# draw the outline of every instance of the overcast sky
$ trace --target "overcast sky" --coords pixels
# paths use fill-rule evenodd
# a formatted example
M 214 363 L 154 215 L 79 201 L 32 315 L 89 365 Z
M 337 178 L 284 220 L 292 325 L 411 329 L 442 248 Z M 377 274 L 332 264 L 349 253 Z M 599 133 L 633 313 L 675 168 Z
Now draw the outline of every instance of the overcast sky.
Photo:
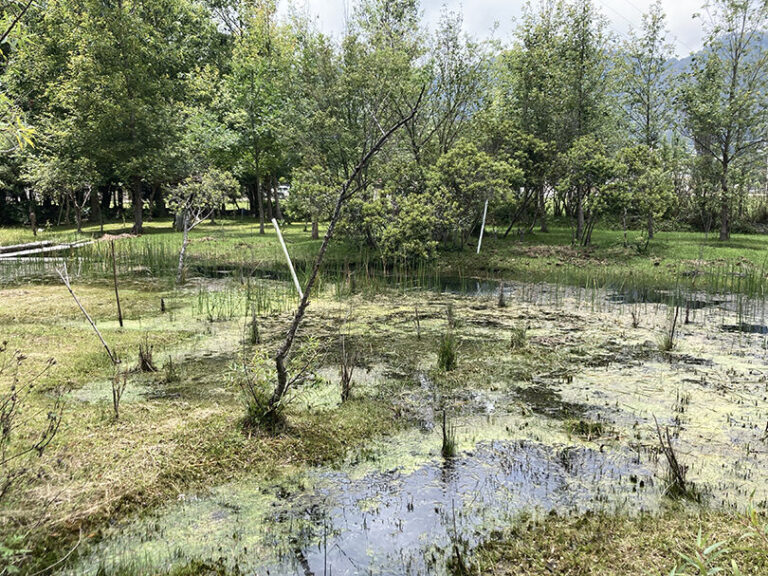
M 519 17 L 524 0 L 420 0 L 425 21 L 432 28 L 439 17 L 443 4 L 451 10 L 461 10 L 464 16 L 465 30 L 478 38 L 491 36 L 494 25 L 499 24 L 494 36 L 500 39 L 509 39 L 515 27 L 515 18 Z M 678 56 L 683 57 L 701 47 L 701 20 L 692 18 L 693 14 L 701 9 L 704 0 L 662 0 L 672 37 L 668 40 L 675 45 Z M 654 0 L 595 0 L 596 4 L 610 21 L 610 27 L 616 34 L 625 35 L 630 27 L 639 28 L 642 14 Z M 338 34 L 344 30 L 345 13 L 350 13 L 356 0 L 294 0 L 296 5 L 307 9 L 309 13 L 318 19 L 321 30 L 331 34 Z

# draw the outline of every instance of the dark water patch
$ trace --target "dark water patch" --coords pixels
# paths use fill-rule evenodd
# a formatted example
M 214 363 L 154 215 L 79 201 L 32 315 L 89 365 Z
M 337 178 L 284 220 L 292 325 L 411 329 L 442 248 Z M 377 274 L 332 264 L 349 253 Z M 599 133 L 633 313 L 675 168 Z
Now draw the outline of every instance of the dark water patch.
M 768 334 L 768 326 L 760 324 L 752 324 L 743 322 L 738 324 L 726 324 L 722 325 L 722 330 L 726 332 L 733 333 L 756 334 L 761 334 L 763 335 Z
M 687 354 L 682 354 L 670 353 L 668 355 L 670 362 L 692 366 L 701 366 L 710 367 L 716 364 L 710 359 L 703 358 Z
M 666 304 L 692 310 L 700 310 L 719 306 L 726 303 L 726 300 L 702 294 L 698 295 L 677 291 L 649 289 L 614 289 L 606 297 L 607 301 L 623 304 Z
M 330 573 L 348 575 L 364 573 L 387 574 L 412 574 L 439 573 L 456 545 L 471 549 L 502 522 L 511 520 L 523 510 L 579 512 L 600 507 L 606 502 L 619 502 L 643 509 L 648 500 L 632 479 L 642 477 L 646 486 L 654 482 L 648 471 L 621 458 L 582 448 L 571 447 L 559 449 L 526 442 L 497 442 L 479 444 L 474 452 L 447 462 L 436 462 L 404 476 L 396 470 L 369 476 L 359 481 L 352 481 L 342 475 L 329 475 L 324 479 L 329 487 L 320 489 L 321 504 L 310 504 L 305 510 L 306 517 L 320 528 L 295 545 L 313 574 Z M 271 574 L 292 574 L 275 566 Z
M 346 472 L 327 470 L 311 473 L 288 489 L 266 491 L 246 485 L 233 486 L 212 495 L 179 503 L 134 527 L 123 527 L 116 542 L 105 541 L 89 558 L 89 565 L 70 573 L 95 573 L 98 566 L 116 567 L 142 559 L 148 572 L 196 561 L 224 559 L 229 569 L 250 573 L 278 575 L 311 574 L 357 575 L 447 574 L 446 566 L 455 548 L 469 550 L 522 513 L 548 513 L 577 514 L 606 508 L 639 511 L 651 508 L 658 502 L 652 473 L 627 453 L 603 452 L 575 446 L 556 447 L 525 441 L 494 441 L 477 444 L 472 451 L 453 459 L 430 461 L 408 473 L 399 468 L 370 473 L 358 479 Z
M 589 406 L 564 401 L 558 391 L 546 385 L 540 384 L 535 384 L 528 386 L 515 388 L 515 392 L 520 400 L 526 404 L 534 413 L 558 419 L 577 418 L 581 417 L 589 411 Z

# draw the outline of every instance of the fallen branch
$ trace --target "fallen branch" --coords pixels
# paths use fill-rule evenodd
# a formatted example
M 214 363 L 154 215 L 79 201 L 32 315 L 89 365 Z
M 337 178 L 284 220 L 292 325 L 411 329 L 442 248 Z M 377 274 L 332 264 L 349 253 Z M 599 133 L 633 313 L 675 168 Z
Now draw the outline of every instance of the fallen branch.
M 96 325 L 75 294 L 71 286 L 66 264 L 65 262 L 62 268 L 57 269 L 57 273 L 87 320 L 90 324 L 106 351 L 112 363 L 116 366 L 120 363 L 117 357 L 109 347 Z

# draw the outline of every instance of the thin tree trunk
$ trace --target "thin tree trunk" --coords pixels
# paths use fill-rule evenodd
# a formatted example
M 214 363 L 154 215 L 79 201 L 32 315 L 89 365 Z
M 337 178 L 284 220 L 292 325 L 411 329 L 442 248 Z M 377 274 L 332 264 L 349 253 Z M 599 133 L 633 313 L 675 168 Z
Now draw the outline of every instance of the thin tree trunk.
M 37 223 L 35 209 L 33 192 L 29 190 L 28 195 L 28 215 L 29 213 L 30 226 L 35 237 L 37 236 Z
M 143 208 L 142 185 L 141 177 L 134 177 L 132 194 L 132 198 L 134 218 L 134 222 L 131 233 L 139 235 L 143 233 Z
M 576 236 L 579 241 L 583 241 L 585 222 L 583 202 L 582 198 L 580 193 L 579 193 L 576 200 L 577 204 L 576 210 L 577 224 Z
M 123 319 L 120 300 L 118 285 L 118 279 L 117 272 L 115 251 L 114 240 L 110 241 L 111 252 L 113 267 L 113 271 L 114 289 L 115 291 L 119 325 L 122 329 L 123 325 Z
M 653 215 L 651 212 L 648 217 L 647 228 L 648 235 L 648 239 L 653 239 L 654 237 L 654 220 Z
M 310 297 L 326 252 L 345 203 L 361 186 L 358 182 L 356 187 L 350 190 L 351 186 L 356 182 L 371 160 L 395 132 L 414 117 L 423 97 L 424 88 L 421 93 L 416 104 L 407 116 L 403 117 L 381 136 L 378 140 L 362 158 L 349 178 L 341 187 L 329 225 L 316 258 L 297 311 L 283 343 L 277 352 L 275 359 L 277 375 L 277 383 L 269 402 L 269 411 L 274 412 L 278 407 L 289 387 L 288 374 L 286 364 L 286 360 L 294 342 L 299 327 L 303 319 L 310 301 Z
M 257 175 L 255 185 L 255 194 L 257 199 L 259 220 L 259 234 L 265 234 L 265 218 L 263 198 L 261 186 L 260 177 Z
M 274 195 L 275 217 L 278 221 L 282 221 L 283 218 L 281 209 L 280 207 L 279 198 L 278 181 L 276 177 L 273 177 L 273 187 L 272 185 Z
M 627 209 L 626 206 L 623 210 L 622 223 L 624 241 L 624 245 L 625 249 L 628 245 L 627 228 Z
M 540 221 L 540 231 L 545 233 L 548 232 L 547 212 L 546 205 L 546 188 L 544 184 L 542 184 L 539 189 L 538 202 L 538 210 Z
M 266 220 L 271 221 L 274 217 L 274 213 L 272 195 L 271 177 L 267 176 L 265 179 L 266 190 L 265 190 L 264 194 L 266 201 Z
M 183 218 L 183 239 L 182 246 L 180 250 L 177 271 L 177 275 L 176 279 L 178 284 L 181 284 L 183 277 L 183 272 L 185 255 L 189 240 L 189 217 L 185 214 Z
M 318 216 L 315 214 L 313 214 L 312 219 L 312 224 L 311 239 L 314 240 L 318 240 L 319 238 L 319 227 Z
M 728 240 L 730 236 L 730 227 L 729 225 L 730 209 L 728 198 L 729 191 L 727 181 L 727 165 L 723 169 L 723 174 L 721 177 L 721 204 L 720 219 L 721 223 L 719 239 L 722 241 Z
M 89 220 L 92 222 L 102 222 L 101 207 L 100 200 L 100 196 L 98 193 L 98 189 L 91 191 L 89 201 L 90 199 L 90 203 L 91 213 Z

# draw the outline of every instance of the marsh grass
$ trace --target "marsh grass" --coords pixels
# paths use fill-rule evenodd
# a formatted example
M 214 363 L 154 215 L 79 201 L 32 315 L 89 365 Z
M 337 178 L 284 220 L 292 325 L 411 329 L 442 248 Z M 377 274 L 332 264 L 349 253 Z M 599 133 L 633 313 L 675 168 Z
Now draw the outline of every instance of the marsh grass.
M 115 471 L 110 481 L 115 499 L 107 501 L 97 486 L 87 486 L 83 475 L 75 478 L 82 484 L 68 501 L 92 501 L 87 520 L 89 526 L 104 524 L 117 508 L 127 512 L 133 506 L 150 506 L 178 494 L 178 489 L 210 485 L 245 471 L 267 477 L 283 467 L 320 462 L 343 454 L 339 436 L 359 442 L 379 433 L 390 434 L 395 425 L 390 406 L 355 397 L 339 408 L 318 413 L 286 409 L 281 415 L 285 434 L 265 435 L 261 426 L 238 427 L 237 416 L 242 413 L 236 397 L 213 403 L 164 401 L 148 404 L 145 410 L 127 410 L 119 426 L 104 426 L 102 408 L 75 405 L 74 430 L 66 434 L 75 458 L 70 470 L 94 470 L 99 474 Z M 612 266 L 596 265 L 581 252 L 553 267 L 553 258 L 539 260 L 520 254 L 514 264 L 505 260 L 512 252 L 512 245 L 491 241 L 497 255 L 464 261 L 462 253 L 446 254 L 440 263 L 426 264 L 418 270 L 387 268 L 387 276 L 381 277 L 371 264 L 368 270 L 353 266 L 357 255 L 347 252 L 345 266 L 330 264 L 325 273 L 328 295 L 334 278 L 343 276 L 338 293 L 363 295 L 368 303 L 386 294 L 445 288 L 440 275 L 446 272 L 461 279 L 451 289 L 473 294 L 477 283 L 473 276 L 490 279 L 487 306 L 493 308 L 493 290 L 499 277 L 551 280 L 546 288 L 532 284 L 514 288 L 516 301 L 558 305 L 567 298 L 597 311 L 613 311 L 621 305 L 607 300 L 605 291 L 614 289 L 663 308 L 687 293 L 685 277 L 689 264 L 646 268 L 646 263 L 607 251 L 594 251 L 594 260 L 607 259 Z M 253 267 L 280 271 L 281 262 L 270 254 L 265 244 L 275 238 L 258 238 L 249 228 L 209 228 L 204 234 L 221 236 L 213 241 L 192 243 L 189 270 L 194 274 L 226 271 L 230 276 L 225 289 L 233 294 L 198 305 L 194 289 L 176 292 L 157 290 L 163 286 L 164 260 L 169 255 L 171 277 L 179 239 L 171 236 L 166 247 L 121 249 L 136 240 L 162 244 L 164 232 L 116 242 L 118 273 L 153 286 L 151 305 L 145 303 L 144 284 L 126 285 L 126 305 L 137 319 L 150 323 L 157 312 L 159 294 L 171 295 L 173 309 L 185 322 L 193 323 L 196 317 L 247 318 L 256 309 L 258 317 L 289 312 L 297 302 L 291 285 L 257 279 Z M 699 267 L 704 300 L 716 300 L 709 288 L 755 291 L 755 299 L 744 296 L 737 304 L 743 317 L 764 313 L 758 268 L 736 272 L 747 265 L 707 264 Z M 72 270 L 85 284 L 95 306 L 103 299 L 111 308 L 113 301 L 108 298 L 109 258 L 97 253 L 98 248 L 69 256 Z M 82 329 L 84 344 L 73 344 L 60 378 L 82 382 L 108 374 L 108 367 L 93 353 L 92 336 Z M 436 310 L 434 322 L 426 308 L 422 320 L 425 343 L 418 353 L 429 353 L 443 324 L 441 307 Z M 45 342 L 69 342 L 71 327 L 66 322 L 46 328 Z M 120 350 L 135 350 L 139 331 L 109 332 Z M 177 325 L 165 333 L 167 317 L 153 335 L 153 342 L 160 333 L 168 344 L 187 338 Z M 124 427 L 144 441 L 125 453 L 117 435 Z M 309 258 L 317 247 L 294 234 L 291 249 Z M 60 525 L 77 527 L 85 522 L 80 510 L 61 513 Z M 13 320 L 13 327 L 26 338 L 40 340 L 41 334 Z M 72 318 L 50 310 L 36 311 L 31 303 L 32 318 Z M 270 344 L 276 322 L 265 320 L 261 324 L 264 342 Z M 567 549 L 562 565 L 572 556 L 584 561 L 588 551 Z M 32 498 L 14 503 L 16 508 L 34 506 Z M 468 335 L 461 351 L 469 357 L 470 339 Z M 183 381 L 192 383 L 199 374 L 184 374 Z M 168 452 L 158 453 L 152 446 L 169 445 Z M 226 324 L 205 328 L 213 335 Z M 418 356 L 410 350 L 397 350 L 397 354 Z M 505 350 L 507 342 L 501 336 L 498 349 Z M 12 318 L 17 313 L 8 309 L 3 318 Z M 348 249 L 340 241 L 337 255 Z M 674 294 L 657 292 L 674 286 Z M 46 287 L 37 284 L 30 291 L 42 290 Z M 549 547 L 535 548 L 538 556 Z M 11 308 L 7 298 L 0 308 Z M 720 249 L 713 246 L 711 255 L 716 256 Z M 112 312 L 105 306 L 101 318 Z M 38 263 L 17 263 L 35 268 Z M 462 370 L 471 363 L 463 359 Z
M 673 504 L 657 514 L 640 514 L 636 515 L 600 513 L 571 517 L 553 515 L 536 520 L 521 518 L 502 534 L 496 534 L 474 553 L 480 574 L 525 574 L 529 576 L 548 576 L 552 574 L 581 574 L 587 565 L 592 576 L 633 576 L 650 573 L 672 575 L 730 574 L 731 561 L 735 561 L 744 575 L 768 574 L 768 543 L 763 544 L 745 528 L 745 520 L 740 515 L 726 511 L 691 509 Z M 696 555 L 696 544 L 700 533 L 717 535 L 717 541 L 726 543 L 729 552 L 715 567 L 715 572 L 698 572 L 685 565 L 681 555 Z
M 438 349 L 437 368 L 444 372 L 450 372 L 455 370 L 458 365 L 458 342 L 454 332 L 449 330 L 441 337 Z
M 512 328 L 510 335 L 510 349 L 514 351 L 519 351 L 525 349 L 528 344 L 528 327 L 522 324 L 518 324 Z
M 457 456 L 458 452 L 458 446 L 455 427 L 448 421 L 446 410 L 442 410 L 442 421 L 441 425 L 442 437 L 441 454 L 444 459 L 451 459 Z
M 680 308 L 677 304 L 673 309 L 670 310 L 668 325 L 664 333 L 659 338 L 659 350 L 665 352 L 670 352 L 676 347 L 676 333 L 679 316 Z
M 564 422 L 564 428 L 569 437 L 574 436 L 590 441 L 594 440 L 603 436 L 607 431 L 607 427 L 603 422 L 578 419 L 569 419 Z

